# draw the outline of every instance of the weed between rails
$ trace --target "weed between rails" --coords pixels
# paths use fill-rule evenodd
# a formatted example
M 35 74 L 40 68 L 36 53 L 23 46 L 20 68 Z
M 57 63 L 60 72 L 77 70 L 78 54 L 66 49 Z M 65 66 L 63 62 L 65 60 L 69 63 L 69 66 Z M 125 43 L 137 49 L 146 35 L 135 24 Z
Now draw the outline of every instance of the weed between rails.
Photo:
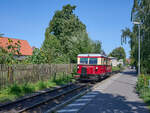
M 73 75 L 69 75 L 59 74 L 61 75 L 57 75 L 54 79 L 54 76 L 52 79 L 45 81 L 39 81 L 36 83 L 25 83 L 21 85 L 20 85 L 16 83 L 12 84 L 14 85 L 9 86 L 6 88 L 1 90 L 0 93 L 0 103 L 1 103 L 9 101 L 15 100 L 15 99 L 25 95 L 25 94 L 29 94 L 35 92 L 46 88 L 50 88 L 56 86 L 64 84 L 67 84 L 69 82 L 73 82 L 75 81 L 72 76 Z

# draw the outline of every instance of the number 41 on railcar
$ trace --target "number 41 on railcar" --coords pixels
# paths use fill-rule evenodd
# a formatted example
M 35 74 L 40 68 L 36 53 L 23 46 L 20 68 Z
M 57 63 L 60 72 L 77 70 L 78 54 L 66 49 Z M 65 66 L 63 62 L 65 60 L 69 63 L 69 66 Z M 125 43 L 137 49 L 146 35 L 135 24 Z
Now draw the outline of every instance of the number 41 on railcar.
M 112 71 L 111 59 L 103 55 L 99 54 L 79 54 L 77 57 L 77 74 L 79 75 L 75 75 L 75 78 L 79 80 L 90 80 L 95 81 L 99 80 L 104 77 L 107 76 L 109 76 Z

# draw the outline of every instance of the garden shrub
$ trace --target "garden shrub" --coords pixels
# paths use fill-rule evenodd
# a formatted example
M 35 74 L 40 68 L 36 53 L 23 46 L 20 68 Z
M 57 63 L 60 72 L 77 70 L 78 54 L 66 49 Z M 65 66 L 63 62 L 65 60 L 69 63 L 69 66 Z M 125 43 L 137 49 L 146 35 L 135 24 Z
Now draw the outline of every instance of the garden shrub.
M 38 84 L 38 89 L 41 89 L 39 90 L 47 88 L 47 86 L 45 82 L 41 81 L 39 81 Z
M 27 83 L 26 83 L 22 85 L 22 91 L 24 94 L 31 93 L 35 91 L 35 88 L 29 84 Z
M 9 87 L 8 92 L 9 93 L 13 94 L 18 96 L 22 94 L 22 92 L 21 87 L 17 84 L 15 83 Z

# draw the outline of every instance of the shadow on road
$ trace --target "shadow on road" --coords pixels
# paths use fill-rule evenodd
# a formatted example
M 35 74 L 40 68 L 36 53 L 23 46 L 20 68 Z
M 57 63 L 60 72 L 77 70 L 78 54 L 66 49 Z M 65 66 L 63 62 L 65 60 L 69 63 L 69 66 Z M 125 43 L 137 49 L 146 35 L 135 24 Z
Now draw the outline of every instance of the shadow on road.
M 100 93 L 102 92 L 95 91 L 99 93 L 98 94 L 96 98 L 96 99 L 93 100 L 89 105 L 84 108 L 86 109 L 83 109 L 81 113 L 149 113 L 147 108 L 145 108 L 145 104 L 141 102 L 133 101 L 127 101 L 125 97 L 119 95 L 115 95 L 104 93 Z
M 127 75 L 136 76 L 137 76 L 137 74 L 136 70 L 131 69 L 127 69 L 129 70 L 126 70 L 120 73 Z

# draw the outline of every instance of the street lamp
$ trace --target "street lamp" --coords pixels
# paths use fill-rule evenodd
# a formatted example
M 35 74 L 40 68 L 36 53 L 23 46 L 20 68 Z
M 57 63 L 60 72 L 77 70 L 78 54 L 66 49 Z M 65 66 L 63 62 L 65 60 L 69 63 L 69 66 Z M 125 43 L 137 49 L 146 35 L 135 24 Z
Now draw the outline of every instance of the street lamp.
M 139 34 L 138 39 L 138 75 L 140 75 L 140 24 L 142 23 L 138 22 L 133 22 L 133 24 L 138 25 Z

